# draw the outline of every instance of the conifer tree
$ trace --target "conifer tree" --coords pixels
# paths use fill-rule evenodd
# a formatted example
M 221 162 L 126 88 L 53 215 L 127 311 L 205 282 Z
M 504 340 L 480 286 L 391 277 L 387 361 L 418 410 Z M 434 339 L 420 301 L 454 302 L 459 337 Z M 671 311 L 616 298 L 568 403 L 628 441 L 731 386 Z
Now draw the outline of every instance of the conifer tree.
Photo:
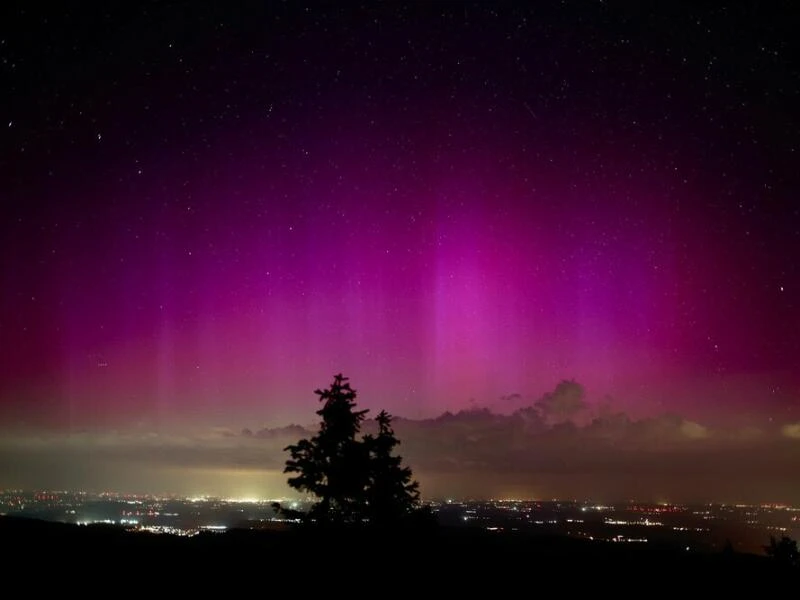
M 411 468 L 402 466 L 402 457 L 394 454 L 394 448 L 401 443 L 396 437 L 391 425 L 392 417 L 385 411 L 381 411 L 376 419 L 379 428 L 376 437 L 366 436 L 365 441 L 370 448 L 370 475 L 368 493 L 368 506 L 370 522 L 377 525 L 396 523 L 411 514 L 419 505 L 419 483 L 412 479 Z
M 285 472 L 298 474 L 288 479 L 289 486 L 301 491 L 305 491 L 319 498 L 310 515 L 314 519 L 321 522 L 350 522 L 358 520 L 365 512 L 365 490 L 368 483 L 368 449 L 356 437 L 359 432 L 367 410 L 356 410 L 356 393 L 351 387 L 346 377 L 338 373 L 329 389 L 315 391 L 323 405 L 317 413 L 322 419 L 318 433 L 309 440 L 304 439 L 286 448 L 292 457 L 286 462 Z
M 347 378 L 338 373 L 328 389 L 315 391 L 323 405 L 316 413 L 322 418 L 318 433 L 309 439 L 303 439 L 285 448 L 290 454 L 283 472 L 295 474 L 287 480 L 292 488 L 311 494 L 318 499 L 305 519 L 318 524 L 360 524 L 385 525 L 395 523 L 412 514 L 419 506 L 419 484 L 412 479 L 411 469 L 402 465 L 402 457 L 394 455 L 394 448 L 400 443 L 391 426 L 392 417 L 384 410 L 376 418 L 378 434 L 358 437 L 367 411 L 356 409 L 356 392 L 351 387 Z

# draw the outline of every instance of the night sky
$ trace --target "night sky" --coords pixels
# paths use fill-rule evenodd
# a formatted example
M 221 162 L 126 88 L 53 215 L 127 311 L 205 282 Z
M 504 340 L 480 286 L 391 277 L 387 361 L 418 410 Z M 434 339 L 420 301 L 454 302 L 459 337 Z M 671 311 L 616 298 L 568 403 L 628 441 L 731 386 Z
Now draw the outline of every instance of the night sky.
M 529 8 L 503 3 L 391 3 L 353 8 L 275 2 L 256 8 L 144 2 L 113 9 L 6 2 L 0 18 L 0 252 L 0 426 L 20 436 L 138 431 L 160 436 L 188 428 L 260 429 L 316 421 L 314 392 L 341 371 L 350 377 L 363 407 L 430 422 L 443 413 L 487 407 L 500 416 L 530 405 L 568 379 L 584 387 L 587 418 L 612 410 L 641 421 L 675 413 L 688 437 L 725 425 L 791 441 L 795 467 L 800 426 L 800 133 L 799 20 L 791 2 L 737 3 L 708 11 L 682 2 L 659 3 L 658 11 L 633 2 L 537 2 Z

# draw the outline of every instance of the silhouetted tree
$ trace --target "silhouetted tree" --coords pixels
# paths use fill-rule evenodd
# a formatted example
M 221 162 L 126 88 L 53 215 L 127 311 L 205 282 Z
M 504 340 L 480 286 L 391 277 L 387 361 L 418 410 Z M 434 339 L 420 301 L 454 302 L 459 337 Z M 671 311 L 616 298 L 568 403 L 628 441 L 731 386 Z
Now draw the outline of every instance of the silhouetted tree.
M 393 454 L 394 449 L 399 443 L 391 426 L 391 416 L 383 410 L 377 417 L 378 433 L 357 438 L 368 410 L 356 410 L 356 393 L 343 375 L 337 374 L 329 389 L 315 391 L 323 405 L 317 413 L 322 419 L 318 433 L 310 439 L 303 439 L 285 448 L 292 456 L 286 462 L 284 472 L 296 474 L 287 480 L 292 488 L 312 494 L 319 499 L 305 517 L 313 522 L 324 524 L 352 524 L 365 523 L 386 525 L 401 520 L 419 508 L 419 484 L 413 480 L 410 468 L 402 466 L 402 458 Z
M 791 566 L 795 566 L 800 564 L 800 552 L 796 541 L 787 536 L 783 536 L 778 540 L 772 536 L 770 538 L 770 544 L 764 547 L 766 554 L 781 563 Z
M 367 410 L 355 410 L 356 393 L 343 375 L 337 374 L 329 389 L 315 391 L 323 405 L 316 413 L 322 417 L 319 432 L 310 439 L 301 439 L 298 443 L 285 448 L 292 457 L 286 461 L 284 472 L 298 474 L 288 479 L 288 483 L 292 488 L 309 493 L 320 499 L 311 510 L 310 517 L 321 522 L 351 522 L 359 520 L 365 513 L 365 491 L 368 483 L 369 471 L 368 450 L 362 442 L 356 439 Z
M 365 441 L 370 450 L 370 477 L 367 497 L 369 518 L 371 523 L 379 525 L 395 523 L 408 516 L 419 507 L 419 483 L 412 479 L 412 472 L 410 468 L 402 466 L 402 457 L 393 454 L 395 447 L 400 444 L 391 426 L 392 417 L 383 409 L 376 418 L 379 429 L 376 437 L 366 436 Z

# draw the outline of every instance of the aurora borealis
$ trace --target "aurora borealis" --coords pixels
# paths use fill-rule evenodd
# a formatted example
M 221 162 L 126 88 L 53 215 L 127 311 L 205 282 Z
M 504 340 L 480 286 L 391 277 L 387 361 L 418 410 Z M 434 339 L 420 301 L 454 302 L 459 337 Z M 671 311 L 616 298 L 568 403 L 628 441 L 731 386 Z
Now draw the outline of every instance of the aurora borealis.
M 149 3 L 125 9 L 45 8 L 18 3 L 3 9 L 1 53 L 3 82 L 0 170 L 4 211 L 0 233 L 0 420 L 7 430 L 63 432 L 137 430 L 163 433 L 186 427 L 260 428 L 314 422 L 315 390 L 339 371 L 350 375 L 364 405 L 416 420 L 483 406 L 507 415 L 571 378 L 585 386 L 590 411 L 609 405 L 638 419 L 670 412 L 705 423 L 763 428 L 800 422 L 800 317 L 798 295 L 800 236 L 797 43 L 790 4 L 704 9 L 680 2 L 649 11 L 633 3 L 546 2 L 525 9 L 512 4 L 430 3 L 347 8 L 277 4 L 245 8 Z

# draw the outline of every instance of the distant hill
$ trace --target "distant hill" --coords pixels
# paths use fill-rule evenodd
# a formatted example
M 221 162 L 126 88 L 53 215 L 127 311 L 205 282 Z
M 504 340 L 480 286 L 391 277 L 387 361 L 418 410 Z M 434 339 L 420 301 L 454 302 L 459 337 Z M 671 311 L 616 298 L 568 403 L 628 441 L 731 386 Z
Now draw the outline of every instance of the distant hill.
M 102 589 L 102 577 L 130 591 L 165 589 L 197 593 L 216 587 L 263 592 L 285 585 L 301 595 L 313 589 L 354 591 L 376 582 L 416 595 L 434 586 L 467 593 L 484 588 L 494 589 L 559 588 L 564 592 L 609 591 L 624 596 L 642 594 L 645 589 L 661 592 L 665 588 L 733 590 L 747 582 L 760 582 L 768 588 L 783 582 L 800 581 L 800 572 L 783 571 L 767 557 L 748 554 L 694 554 L 675 547 L 586 541 L 570 538 L 441 527 L 427 532 L 330 531 L 324 532 L 298 530 L 276 531 L 230 530 L 224 533 L 203 533 L 190 538 L 133 532 L 109 525 L 80 526 L 0 516 L 0 537 L 4 552 L 3 571 L 13 577 L 22 566 L 36 573 L 35 589 L 76 590 Z

